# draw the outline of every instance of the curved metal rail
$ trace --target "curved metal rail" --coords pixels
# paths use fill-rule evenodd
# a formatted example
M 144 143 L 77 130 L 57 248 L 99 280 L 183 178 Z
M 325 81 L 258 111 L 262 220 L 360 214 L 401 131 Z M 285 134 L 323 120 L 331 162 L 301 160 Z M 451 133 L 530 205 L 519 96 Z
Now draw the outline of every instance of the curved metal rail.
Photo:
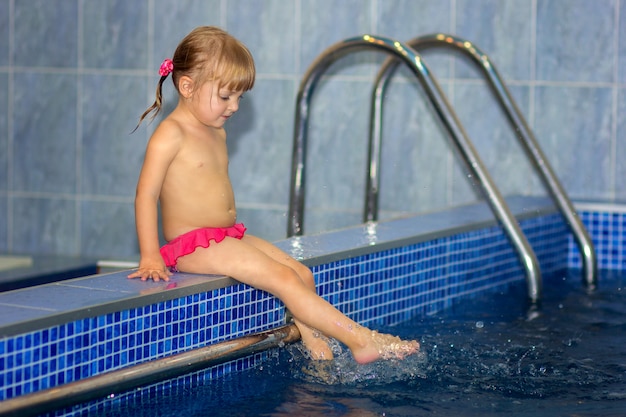
M 524 150 L 552 197 L 559 210 L 565 218 L 575 238 L 583 260 L 583 279 L 589 289 L 594 289 L 597 285 L 597 262 L 593 244 L 575 210 L 538 144 L 533 134 L 495 67 L 487 55 L 471 42 L 448 34 L 438 33 L 418 37 L 407 42 L 409 46 L 419 51 L 434 48 L 448 48 L 466 55 L 481 71 L 488 82 L 495 97 L 505 112 Z M 390 57 L 383 65 L 378 74 L 373 92 L 369 150 L 370 162 L 367 179 L 366 200 L 364 215 L 364 222 L 377 219 L 379 186 L 380 180 L 378 170 L 381 152 L 383 99 L 389 80 L 401 62 Z
M 378 50 L 391 55 L 397 60 L 406 63 L 419 80 L 425 91 L 436 113 L 453 140 L 455 148 L 472 178 L 476 179 L 486 197 L 495 216 L 500 222 L 516 250 L 525 269 L 529 297 L 532 302 L 536 302 L 541 298 L 542 286 L 539 265 L 537 258 L 508 207 L 500 194 L 455 114 L 436 81 L 417 52 L 405 44 L 388 38 L 366 35 L 345 40 L 330 47 L 313 62 L 304 76 L 297 95 L 292 162 L 290 197 L 287 232 L 288 236 L 301 235 L 303 231 L 305 184 L 305 166 L 309 109 L 313 91 L 325 70 L 338 59 L 352 52 L 364 50 Z

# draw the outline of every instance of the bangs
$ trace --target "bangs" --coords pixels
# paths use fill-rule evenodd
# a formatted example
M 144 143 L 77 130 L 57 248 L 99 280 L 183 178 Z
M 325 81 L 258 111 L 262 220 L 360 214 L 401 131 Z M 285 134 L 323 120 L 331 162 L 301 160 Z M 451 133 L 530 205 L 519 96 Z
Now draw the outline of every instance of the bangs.
M 252 56 L 245 46 L 237 42 L 237 47 L 228 47 L 232 45 L 225 45 L 214 69 L 212 79 L 218 81 L 219 85 L 227 88 L 233 91 L 248 91 L 253 88 L 255 80 L 255 66 Z
M 254 84 L 256 75 L 254 61 L 252 55 L 245 45 L 219 28 L 208 26 L 204 26 L 195 29 L 180 43 L 174 54 L 174 71 L 172 75 L 172 81 L 177 89 L 180 77 L 185 76 L 191 77 L 197 86 L 209 81 L 214 82 L 220 87 L 225 87 L 234 91 L 248 91 L 252 89 Z

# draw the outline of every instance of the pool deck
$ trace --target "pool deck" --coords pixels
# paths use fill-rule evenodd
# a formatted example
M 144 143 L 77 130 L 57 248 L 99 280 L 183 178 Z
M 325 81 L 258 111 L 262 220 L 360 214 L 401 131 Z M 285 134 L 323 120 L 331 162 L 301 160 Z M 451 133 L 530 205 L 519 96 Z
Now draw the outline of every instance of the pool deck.
M 234 279 L 222 276 L 175 273 L 169 282 L 142 281 L 128 278 L 129 270 L 105 274 L 97 274 L 8 291 L 0 292 L 0 338 L 28 332 L 62 323 L 147 305 L 238 284 Z M 290 238 L 274 243 L 279 247 L 309 266 L 320 265 L 364 253 L 384 250 L 389 248 L 429 241 L 445 235 L 495 224 L 495 220 L 487 205 L 479 203 L 412 217 L 357 226 L 317 235 Z M 548 198 L 515 197 L 507 200 L 509 206 L 518 219 L 535 216 L 555 210 Z
M 29 255 L 14 254 L 10 255 L 6 254 L 0 254 L 0 262 L 6 261 L 7 265 L 2 269 L 0 269 L 0 292 L 12 290 L 30 286 L 40 285 L 67 279 L 96 274 L 98 270 L 97 259 L 93 258 L 76 256 L 44 255 L 33 256 Z

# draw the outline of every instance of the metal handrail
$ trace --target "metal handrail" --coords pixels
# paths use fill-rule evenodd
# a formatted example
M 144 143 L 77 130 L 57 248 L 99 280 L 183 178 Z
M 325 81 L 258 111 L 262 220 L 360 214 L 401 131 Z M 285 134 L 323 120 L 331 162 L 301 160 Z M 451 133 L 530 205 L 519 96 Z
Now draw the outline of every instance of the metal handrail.
M 300 339 L 300 334 L 295 324 L 291 323 L 281 327 L 260 333 L 243 336 L 237 339 L 229 340 L 179 353 L 100 374 L 53 387 L 0 401 L 0 416 L 14 416 L 25 417 L 36 416 L 69 406 L 102 398 L 113 393 L 119 393 L 152 383 L 176 377 L 250 355 L 262 351 L 292 343 Z
M 578 216 L 572 204 L 539 146 L 533 134 L 495 67 L 487 55 L 474 44 L 464 39 L 448 34 L 439 33 L 421 36 L 408 41 L 407 44 L 418 51 L 434 48 L 449 48 L 468 56 L 482 72 L 488 82 L 495 97 L 505 112 L 513 128 L 520 143 L 566 221 L 574 236 L 580 251 L 583 263 L 583 279 L 589 289 L 594 289 L 597 285 L 597 263 L 592 241 Z M 370 162 L 367 179 L 366 202 L 363 221 L 370 221 L 377 219 L 379 184 L 378 168 L 380 160 L 380 150 L 382 138 L 382 123 L 383 99 L 389 80 L 400 63 L 397 59 L 389 58 L 379 70 L 373 92 L 369 150 Z
M 352 52 L 370 49 L 382 51 L 407 64 L 420 81 L 437 115 L 453 140 L 454 146 L 472 179 L 476 180 L 486 197 L 495 216 L 500 222 L 516 250 L 525 269 L 529 300 L 536 303 L 541 297 L 542 287 L 539 263 L 533 251 L 515 219 L 498 190 L 438 84 L 417 52 L 406 44 L 387 38 L 369 35 L 363 35 L 362 37 L 352 38 L 336 43 L 321 54 L 311 65 L 304 76 L 297 95 L 292 162 L 290 197 L 287 232 L 288 236 L 302 235 L 304 214 L 305 165 L 307 142 L 308 116 L 312 93 L 324 71 L 336 60 Z

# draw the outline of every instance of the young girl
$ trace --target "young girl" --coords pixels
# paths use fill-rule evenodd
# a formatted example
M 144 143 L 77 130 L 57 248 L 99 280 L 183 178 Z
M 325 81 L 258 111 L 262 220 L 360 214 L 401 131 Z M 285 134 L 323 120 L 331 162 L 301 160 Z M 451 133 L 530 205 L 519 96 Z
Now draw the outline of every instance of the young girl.
M 417 341 L 403 341 L 396 337 L 371 331 L 349 319 L 316 294 L 313 275 L 308 268 L 268 242 L 245 233 L 244 224 L 237 224 L 234 196 L 228 173 L 228 159 L 224 124 L 236 112 L 243 93 L 253 88 L 255 73 L 253 58 L 245 46 L 227 33 L 215 27 L 199 27 L 186 36 L 176 49 L 172 60 L 166 59 L 161 66 L 155 102 L 140 118 L 140 122 L 154 110 L 154 116 L 161 110 L 162 84 L 170 73 L 179 95 L 178 105 L 158 126 L 149 141 L 137 187 L 135 205 L 136 223 L 141 256 L 139 268 L 128 277 L 168 281 L 172 270 L 192 273 L 225 275 L 277 296 L 293 315 L 304 344 L 315 359 L 332 359 L 332 353 L 322 334 L 337 339 L 349 348 L 357 362 L 365 363 L 388 358 L 402 358 L 420 349 Z M 159 249 L 157 214 L 158 201 L 161 209 L 163 232 L 168 243 Z

